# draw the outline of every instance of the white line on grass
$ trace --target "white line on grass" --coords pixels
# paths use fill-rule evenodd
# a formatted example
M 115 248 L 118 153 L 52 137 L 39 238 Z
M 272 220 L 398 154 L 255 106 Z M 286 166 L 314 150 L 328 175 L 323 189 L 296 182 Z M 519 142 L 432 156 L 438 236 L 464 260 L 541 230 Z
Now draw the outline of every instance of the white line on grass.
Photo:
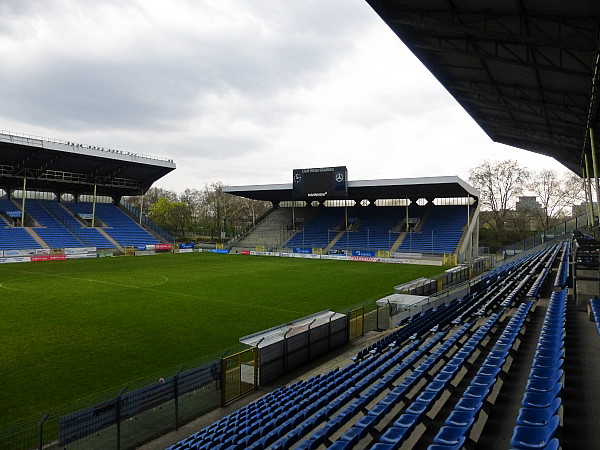
M 227 304 L 245 307 L 296 313 L 301 315 L 301 312 L 293 310 L 268 306 L 262 305 L 253 305 L 246 303 L 212 298 L 208 299 L 199 297 L 191 294 L 158 290 L 152 288 L 168 282 L 168 278 L 163 275 L 157 275 L 164 278 L 164 281 L 150 286 L 134 286 L 102 280 L 95 280 L 65 275 L 53 274 L 38 274 L 27 271 L 7 268 L 4 270 L 30 275 L 35 275 L 60 278 L 68 279 L 87 282 L 92 282 L 104 284 L 131 289 L 138 289 L 143 290 L 176 296 L 180 296 Z M 26 292 L 28 290 L 9 288 L 3 285 L 3 282 L 0 287 L 7 290 Z

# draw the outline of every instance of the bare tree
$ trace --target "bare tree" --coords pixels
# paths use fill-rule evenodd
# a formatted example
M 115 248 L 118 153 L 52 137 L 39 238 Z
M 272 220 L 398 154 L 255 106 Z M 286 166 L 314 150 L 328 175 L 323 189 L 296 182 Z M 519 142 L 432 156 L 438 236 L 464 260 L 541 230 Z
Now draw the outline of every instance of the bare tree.
M 573 205 L 581 202 L 583 198 L 583 181 L 579 176 L 571 172 L 563 174 L 559 174 L 552 170 L 544 169 L 538 172 L 534 172 L 528 184 L 528 189 L 535 194 L 540 205 L 536 212 L 542 229 L 547 229 L 565 219 L 569 214 L 569 210 Z
M 509 218 L 511 208 L 514 204 L 516 197 L 522 193 L 529 176 L 529 171 L 519 165 L 515 160 L 506 160 L 493 162 L 485 161 L 469 171 L 469 180 L 473 186 L 480 191 L 480 201 L 483 210 L 490 211 L 490 218 L 489 225 L 498 232 L 504 231 L 507 219 Z

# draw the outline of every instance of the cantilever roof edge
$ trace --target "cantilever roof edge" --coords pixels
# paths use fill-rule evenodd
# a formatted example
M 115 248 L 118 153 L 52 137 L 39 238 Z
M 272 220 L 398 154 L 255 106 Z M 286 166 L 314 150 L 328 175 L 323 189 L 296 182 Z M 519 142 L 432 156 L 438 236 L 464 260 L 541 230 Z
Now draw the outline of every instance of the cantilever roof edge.
M 479 191 L 457 176 L 440 176 L 438 177 L 425 177 L 390 179 L 364 180 L 348 181 L 348 198 L 396 198 L 411 194 L 416 195 L 442 197 L 450 197 L 471 196 L 479 199 Z M 280 201 L 293 200 L 292 195 L 293 188 L 291 182 L 282 184 L 253 185 L 241 186 L 227 186 L 223 188 L 223 192 L 257 200 Z

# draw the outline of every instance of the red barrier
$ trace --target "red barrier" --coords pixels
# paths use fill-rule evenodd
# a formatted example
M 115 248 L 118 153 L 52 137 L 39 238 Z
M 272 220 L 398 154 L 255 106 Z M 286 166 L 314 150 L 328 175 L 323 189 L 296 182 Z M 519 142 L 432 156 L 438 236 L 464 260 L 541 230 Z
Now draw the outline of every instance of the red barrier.
M 66 260 L 66 256 L 64 255 L 34 255 L 30 257 L 31 262 L 56 261 L 57 260 Z

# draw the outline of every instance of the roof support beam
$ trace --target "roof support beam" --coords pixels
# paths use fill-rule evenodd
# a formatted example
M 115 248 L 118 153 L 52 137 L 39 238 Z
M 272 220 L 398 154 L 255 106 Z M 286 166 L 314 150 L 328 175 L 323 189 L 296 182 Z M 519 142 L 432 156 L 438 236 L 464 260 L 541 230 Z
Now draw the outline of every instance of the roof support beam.
M 539 39 L 523 34 L 493 31 L 488 29 L 461 25 L 456 25 L 457 17 L 468 18 L 472 22 L 484 24 L 493 19 L 520 18 L 546 20 L 546 18 L 516 13 L 514 15 L 465 12 L 458 13 L 453 10 L 450 14 L 447 10 L 439 11 L 434 11 L 423 9 L 409 10 L 403 8 L 390 18 L 390 23 L 414 27 L 481 37 L 489 40 L 541 47 L 587 52 L 593 51 L 595 43 L 585 38 L 585 34 L 581 35 L 582 39 L 577 41 L 545 39 Z M 589 22 L 589 30 L 595 29 L 595 22 L 593 18 L 587 17 L 578 17 L 582 21 Z
M 503 100 L 509 102 L 514 102 L 535 107 L 547 108 L 557 112 L 573 115 L 578 115 L 585 114 L 586 108 L 574 105 L 572 106 L 562 103 L 546 101 L 542 101 L 521 96 L 512 95 L 508 95 L 500 93 L 496 90 L 486 90 L 486 91 L 464 87 L 456 85 L 447 86 L 450 91 L 457 91 L 478 96 L 480 100 L 492 103 L 495 101 Z M 460 96 L 466 100 L 469 101 L 469 98 Z
M 569 69 L 562 67 L 537 63 L 517 58 L 504 57 L 486 52 L 471 50 L 462 50 L 454 48 L 446 48 L 441 45 L 437 46 L 419 43 L 414 43 L 413 47 L 437 53 L 459 55 L 501 63 L 521 66 L 529 68 L 560 73 L 561 74 L 584 78 L 589 78 L 589 72 L 573 69 Z

